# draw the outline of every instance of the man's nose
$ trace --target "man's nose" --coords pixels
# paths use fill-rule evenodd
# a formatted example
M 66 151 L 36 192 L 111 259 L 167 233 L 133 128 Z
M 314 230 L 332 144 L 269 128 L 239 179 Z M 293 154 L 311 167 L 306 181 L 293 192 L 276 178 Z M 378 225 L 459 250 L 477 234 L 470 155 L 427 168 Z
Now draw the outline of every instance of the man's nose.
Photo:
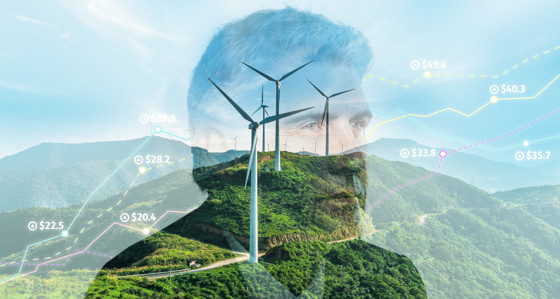
M 348 118 L 344 117 L 339 117 L 335 119 L 330 121 L 329 126 L 330 124 L 329 135 L 330 137 L 329 148 L 332 153 L 340 153 L 362 145 L 358 143 L 350 126 Z

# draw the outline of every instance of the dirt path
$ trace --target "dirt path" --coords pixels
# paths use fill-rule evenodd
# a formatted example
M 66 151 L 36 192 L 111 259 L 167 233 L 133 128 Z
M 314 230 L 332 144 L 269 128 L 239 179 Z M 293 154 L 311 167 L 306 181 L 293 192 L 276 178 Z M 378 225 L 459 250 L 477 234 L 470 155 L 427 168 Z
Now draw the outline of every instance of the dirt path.
M 232 264 L 248 260 L 249 258 L 249 253 L 235 252 L 236 253 L 242 255 L 237 257 L 217 262 L 201 268 L 195 269 L 183 269 L 153 273 L 139 274 L 120 276 L 118 278 L 131 277 L 146 277 L 149 279 L 155 279 L 162 278 L 190 273 L 198 272 L 213 269 Z M 260 257 L 266 253 L 259 253 L 258 256 Z
M 358 236 L 353 237 L 340 240 L 332 241 L 327 242 L 327 244 L 337 243 L 342 242 L 353 240 L 363 236 L 369 236 L 381 230 L 375 230 L 368 233 Z
M 168 271 L 152 273 L 119 276 L 119 278 L 130 277 L 146 277 L 149 279 L 156 279 L 179 275 L 204 271 L 217 268 L 236 263 L 245 261 L 249 259 L 249 254 L 245 252 L 233 252 L 242 256 L 237 257 L 225 260 L 220 261 L 204 267 L 197 269 L 184 269 Z M 340 240 L 332 241 L 326 243 L 329 244 L 343 242 L 352 240 L 357 239 L 362 236 L 369 236 L 381 230 L 375 230 L 368 233 L 362 235 Z M 258 256 L 261 257 L 266 253 L 259 253 Z

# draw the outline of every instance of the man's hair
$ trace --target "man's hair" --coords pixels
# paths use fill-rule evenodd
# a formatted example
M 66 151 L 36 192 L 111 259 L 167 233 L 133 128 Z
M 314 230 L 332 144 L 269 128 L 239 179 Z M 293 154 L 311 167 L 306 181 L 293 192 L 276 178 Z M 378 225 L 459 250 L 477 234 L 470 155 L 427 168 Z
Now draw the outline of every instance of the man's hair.
M 241 63 L 242 61 L 265 72 L 276 70 L 271 76 L 280 75 L 275 72 L 287 64 L 290 70 L 310 60 L 314 63 L 325 63 L 352 68 L 358 76 L 362 76 L 372 62 L 372 52 L 367 40 L 357 29 L 341 24 L 337 24 L 324 16 L 287 7 L 280 10 L 264 10 L 256 12 L 242 19 L 226 24 L 212 38 L 194 71 L 187 95 L 187 102 L 190 115 L 200 117 L 211 112 L 200 108 L 209 106 L 200 104 L 211 100 L 210 95 L 217 95 L 216 90 L 206 78 L 210 77 L 228 92 L 250 82 L 250 78 L 261 79 L 258 75 Z

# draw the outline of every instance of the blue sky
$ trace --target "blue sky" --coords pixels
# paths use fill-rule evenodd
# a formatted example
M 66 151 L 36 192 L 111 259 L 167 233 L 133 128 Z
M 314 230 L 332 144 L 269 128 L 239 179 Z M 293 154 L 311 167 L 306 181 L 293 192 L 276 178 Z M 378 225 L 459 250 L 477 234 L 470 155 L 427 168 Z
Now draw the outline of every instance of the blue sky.
M 10 155 L 42 142 L 89 142 L 101 140 L 101 126 L 105 140 L 119 140 L 136 138 L 149 134 L 149 125 L 141 125 L 138 120 L 141 114 L 163 113 L 177 115 L 177 122 L 165 129 L 179 135 L 188 136 L 186 113 L 186 93 L 192 71 L 209 40 L 221 25 L 263 8 L 281 8 L 288 5 L 322 14 L 335 21 L 356 27 L 369 39 L 374 53 L 374 64 L 362 86 L 371 105 L 378 111 L 387 114 L 397 109 L 410 113 L 426 114 L 448 107 L 470 113 L 489 100 L 488 87 L 492 84 L 526 84 L 528 95 L 534 95 L 560 72 L 560 50 L 552 50 L 560 44 L 560 20 L 557 16 L 560 6 L 552 1 L 527 2 L 495 1 L 434 2 L 402 1 L 393 3 L 365 1 L 338 3 L 287 1 L 246 1 L 241 5 L 234 1 L 215 1 L 212 5 L 174 1 L 61 1 L 37 2 L 14 1 L 2 4 L 0 12 L 0 32 L 2 40 L 0 51 L 0 157 Z M 451 112 L 417 120 L 434 130 L 457 139 L 476 141 L 502 133 L 547 113 L 560 106 L 557 100 L 560 90 L 559 83 L 547 89 L 539 98 L 530 101 L 500 102 L 467 119 Z M 383 137 L 410 138 L 425 144 L 450 147 L 463 144 L 433 134 L 406 118 L 378 127 L 370 141 Z M 441 73 L 455 76 L 423 79 L 406 88 L 388 82 L 411 82 L 423 74 L 410 70 L 410 60 L 446 60 L 448 67 Z M 560 122 L 554 119 L 500 145 L 507 146 L 526 140 L 556 135 Z M 498 75 L 509 69 L 509 73 L 496 79 L 456 77 L 457 74 Z M 550 142 L 542 147 L 559 148 L 558 143 Z M 371 125 L 390 119 L 378 116 Z M 481 154 L 500 159 L 499 155 L 481 151 Z

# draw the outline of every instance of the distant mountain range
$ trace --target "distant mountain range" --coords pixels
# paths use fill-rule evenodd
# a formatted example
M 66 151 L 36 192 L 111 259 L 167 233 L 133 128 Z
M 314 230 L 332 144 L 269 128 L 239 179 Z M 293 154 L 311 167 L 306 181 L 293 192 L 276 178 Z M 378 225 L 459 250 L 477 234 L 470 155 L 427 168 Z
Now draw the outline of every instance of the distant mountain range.
M 440 164 L 441 164 L 440 172 L 460 179 L 468 183 L 490 192 L 509 190 L 523 187 L 556 184 L 560 184 L 560 175 L 558 171 L 560 164 L 556 161 L 552 161 L 533 166 L 523 166 L 519 164 L 496 161 L 473 154 L 461 152 L 456 152 L 440 163 L 439 150 L 450 150 L 443 148 L 436 148 L 419 144 L 412 140 L 404 139 L 392 139 L 384 138 L 349 151 L 360 151 L 392 161 L 402 161 L 435 172 Z M 411 155 L 406 158 L 401 157 L 400 152 L 402 148 L 410 151 L 414 148 L 419 149 L 435 149 L 436 157 L 415 157 Z
M 92 200 L 102 199 L 126 190 L 133 180 L 137 184 L 155 179 L 179 169 L 213 165 L 242 155 L 246 151 L 229 151 L 222 153 L 210 153 L 204 149 L 189 146 L 179 141 L 154 136 L 117 171 L 113 174 L 120 164 L 144 142 L 147 137 L 133 140 L 74 144 L 54 143 L 43 143 L 16 154 L 0 159 L 0 211 L 8 211 L 28 207 L 64 207 L 83 202 L 107 177 L 112 176 L 93 196 Z M 143 176 L 137 178 L 139 169 L 141 165 L 154 168 Z M 143 163 L 136 164 L 133 159 L 138 155 L 142 157 Z M 156 163 L 146 164 L 148 154 L 151 160 L 156 156 Z M 157 163 L 157 156 L 161 156 L 161 162 Z
M 301 249 L 288 264 L 276 263 L 277 259 L 265 260 L 275 264 L 269 267 L 282 283 L 289 283 L 291 275 L 297 272 L 298 261 L 307 256 L 305 241 L 321 242 L 346 238 L 367 232 L 372 223 L 376 233 L 362 239 L 382 248 L 408 257 L 421 274 L 428 296 L 443 298 L 467 298 L 490 297 L 521 298 L 552 297 L 560 292 L 556 282 L 560 280 L 560 222 L 560 186 L 531 187 L 490 194 L 455 178 L 444 175 L 428 177 L 425 181 L 407 184 L 417 178 L 429 176 L 429 171 L 406 163 L 370 156 L 363 162 L 354 155 L 318 157 L 283 152 L 283 172 L 265 171 L 265 167 L 272 168 L 273 160 L 270 153 L 259 154 L 260 192 L 259 224 L 261 248 L 270 250 L 291 244 Z M 217 238 L 223 230 L 231 232 L 242 244 L 246 244 L 248 234 L 249 202 L 248 190 L 244 189 L 247 155 L 239 159 L 196 169 L 192 177 L 208 198 L 198 209 L 174 222 L 160 221 L 165 233 L 174 234 L 152 244 L 139 260 L 152 261 L 189 239 L 226 247 L 224 241 Z M 193 191 L 181 185 L 192 184 L 188 170 L 180 170 L 130 189 L 126 205 L 107 211 L 121 195 L 88 204 L 89 211 L 80 218 L 75 230 L 87 226 L 79 241 L 86 244 L 112 221 L 117 221 L 121 211 L 132 211 L 138 207 L 155 207 L 160 198 L 175 198 L 176 202 L 186 201 Z M 3 230 L 2 236 L 18 244 L 5 252 L 4 262 L 17 261 L 29 240 L 20 237 L 33 234 L 27 231 L 26 224 L 29 219 L 68 219 L 77 212 L 78 204 L 68 208 L 56 209 L 32 208 L 0 214 Z M 204 288 L 216 290 L 213 281 L 228 281 L 239 274 L 232 267 L 176 277 L 172 280 L 186 290 Z M 127 235 L 141 234 L 117 228 L 103 236 L 103 240 L 95 243 L 95 250 L 115 255 L 131 243 L 126 243 Z M 71 246 L 76 232 L 72 231 L 72 238 L 57 240 L 35 249 L 34 256 L 43 257 Z M 345 249 L 332 256 L 342 264 L 348 264 L 353 257 Z M 180 264 L 153 263 L 152 267 L 182 267 L 181 260 L 169 259 Z M 88 226 L 89 221 L 101 212 L 108 217 L 104 223 L 97 221 Z M 134 287 L 154 292 L 149 284 L 138 283 Z M 115 284 L 96 284 L 101 292 Z M 397 185 L 402 186 L 399 190 L 384 198 Z M 363 267 L 371 267 L 371 260 L 365 259 Z M 123 255 L 130 254 L 135 246 L 124 251 Z M 384 264 L 383 259 L 376 259 L 378 264 Z M 280 265 L 283 272 L 274 272 Z M 85 264 L 73 264 L 74 269 Z M 305 274 L 305 281 L 309 281 L 309 274 Z M 354 225 L 355 221 L 363 222 L 358 226 Z M 180 251 L 171 256 L 180 256 Z M 125 282 L 119 279 L 119 286 Z

